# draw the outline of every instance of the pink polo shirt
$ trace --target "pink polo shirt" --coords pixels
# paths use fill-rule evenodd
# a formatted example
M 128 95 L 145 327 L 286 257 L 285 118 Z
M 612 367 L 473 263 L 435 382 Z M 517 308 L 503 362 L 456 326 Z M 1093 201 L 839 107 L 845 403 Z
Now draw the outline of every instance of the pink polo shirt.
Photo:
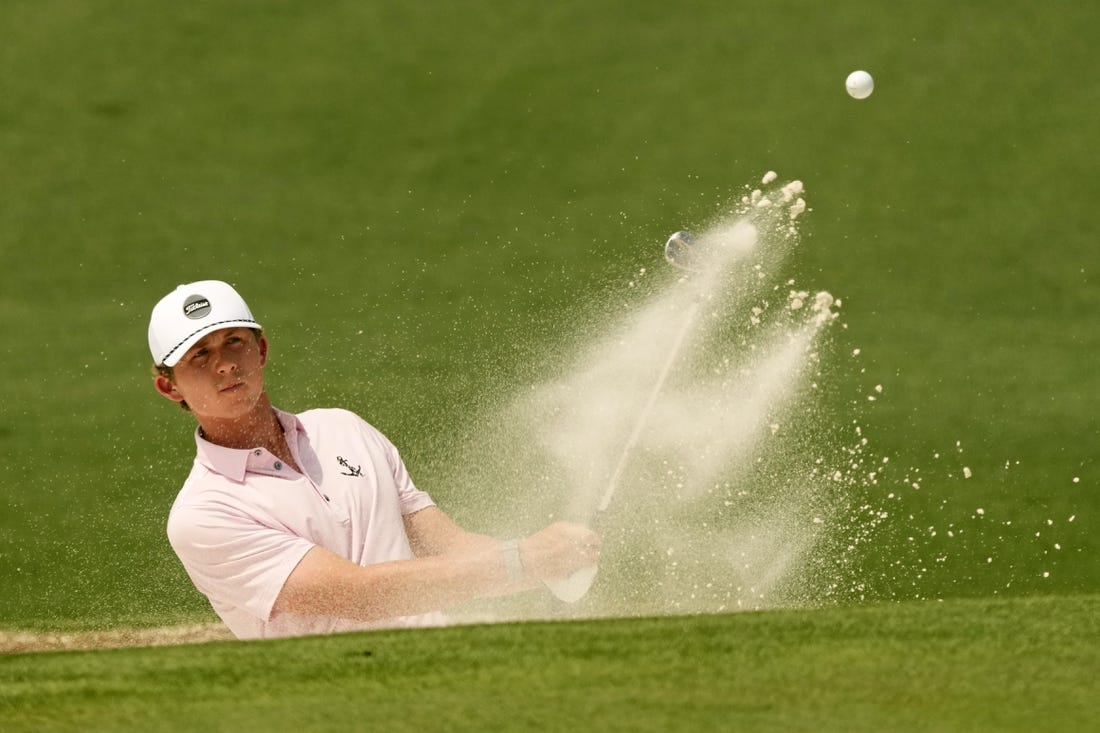
M 395 618 L 382 623 L 366 623 L 340 618 L 281 614 L 272 618 L 272 608 L 285 582 L 307 551 L 317 544 L 362 566 L 414 557 L 404 527 L 403 516 L 434 505 L 429 495 L 416 489 L 394 445 L 376 429 L 351 412 L 337 409 L 316 409 L 296 415 L 276 410 L 292 455 L 304 473 L 298 473 L 264 449 L 244 450 L 224 448 L 204 440 L 196 430 L 197 454 L 194 465 L 170 512 L 167 526 L 168 538 L 197 589 L 207 596 L 215 611 L 239 639 L 328 633 L 368 628 L 441 624 L 441 614 Z

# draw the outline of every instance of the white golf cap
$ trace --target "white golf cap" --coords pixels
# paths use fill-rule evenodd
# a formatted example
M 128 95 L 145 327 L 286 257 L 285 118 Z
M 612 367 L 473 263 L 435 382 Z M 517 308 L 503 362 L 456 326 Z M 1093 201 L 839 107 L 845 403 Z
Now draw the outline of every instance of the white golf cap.
M 148 330 L 149 347 L 155 364 L 173 367 L 194 344 L 209 333 L 221 329 L 237 327 L 261 328 L 260 324 L 255 321 L 246 303 L 233 287 L 222 281 L 206 280 L 181 285 L 160 300 L 153 309 Z

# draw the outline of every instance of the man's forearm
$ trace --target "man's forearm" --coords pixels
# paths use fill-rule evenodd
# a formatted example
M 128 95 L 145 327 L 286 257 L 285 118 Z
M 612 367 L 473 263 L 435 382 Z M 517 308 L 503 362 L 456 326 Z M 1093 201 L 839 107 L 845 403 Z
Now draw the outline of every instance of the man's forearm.
M 496 546 L 498 542 L 491 537 L 470 532 L 462 528 L 436 506 L 430 506 L 404 517 L 404 524 L 411 547 L 417 557 L 474 552 Z
M 420 517 L 409 540 L 430 535 L 420 530 L 441 520 L 454 530 L 445 531 L 446 541 L 423 545 L 436 553 L 414 559 L 388 562 L 362 567 L 319 546 L 308 551 L 286 581 L 273 609 L 273 614 L 288 612 L 304 615 L 319 615 L 373 621 L 440 610 L 475 598 L 512 593 L 536 587 L 540 581 L 567 577 L 581 568 L 598 563 L 600 538 L 582 525 L 558 522 L 516 542 L 511 550 L 496 539 L 462 531 L 442 514 L 433 512 Z
M 371 621 L 436 611 L 479 597 L 509 593 L 533 587 L 534 582 L 511 578 L 499 543 L 491 540 L 471 551 L 383 563 L 361 567 L 323 548 L 315 547 L 306 554 L 285 583 L 273 609 L 273 614 L 288 612 L 304 615 L 320 615 Z

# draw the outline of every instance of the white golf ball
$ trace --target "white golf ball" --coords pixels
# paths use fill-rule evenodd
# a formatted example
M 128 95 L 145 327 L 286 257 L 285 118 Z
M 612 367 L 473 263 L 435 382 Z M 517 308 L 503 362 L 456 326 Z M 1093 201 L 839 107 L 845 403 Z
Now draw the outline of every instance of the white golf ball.
M 846 89 L 849 95 L 854 98 L 860 100 L 867 98 L 872 94 L 874 87 L 874 81 L 872 77 L 868 72 L 861 70 L 857 70 L 848 75 L 845 83 Z

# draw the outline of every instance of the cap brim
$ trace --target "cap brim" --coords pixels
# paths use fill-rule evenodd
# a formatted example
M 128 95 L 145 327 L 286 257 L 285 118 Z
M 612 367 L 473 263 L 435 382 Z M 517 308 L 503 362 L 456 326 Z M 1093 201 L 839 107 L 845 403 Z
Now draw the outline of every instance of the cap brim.
M 231 320 L 207 324 L 190 335 L 176 346 L 170 350 L 158 364 L 169 367 L 174 367 L 192 346 L 208 334 L 218 330 L 241 327 L 253 329 L 259 329 L 263 327 L 258 323 L 250 320 Z

